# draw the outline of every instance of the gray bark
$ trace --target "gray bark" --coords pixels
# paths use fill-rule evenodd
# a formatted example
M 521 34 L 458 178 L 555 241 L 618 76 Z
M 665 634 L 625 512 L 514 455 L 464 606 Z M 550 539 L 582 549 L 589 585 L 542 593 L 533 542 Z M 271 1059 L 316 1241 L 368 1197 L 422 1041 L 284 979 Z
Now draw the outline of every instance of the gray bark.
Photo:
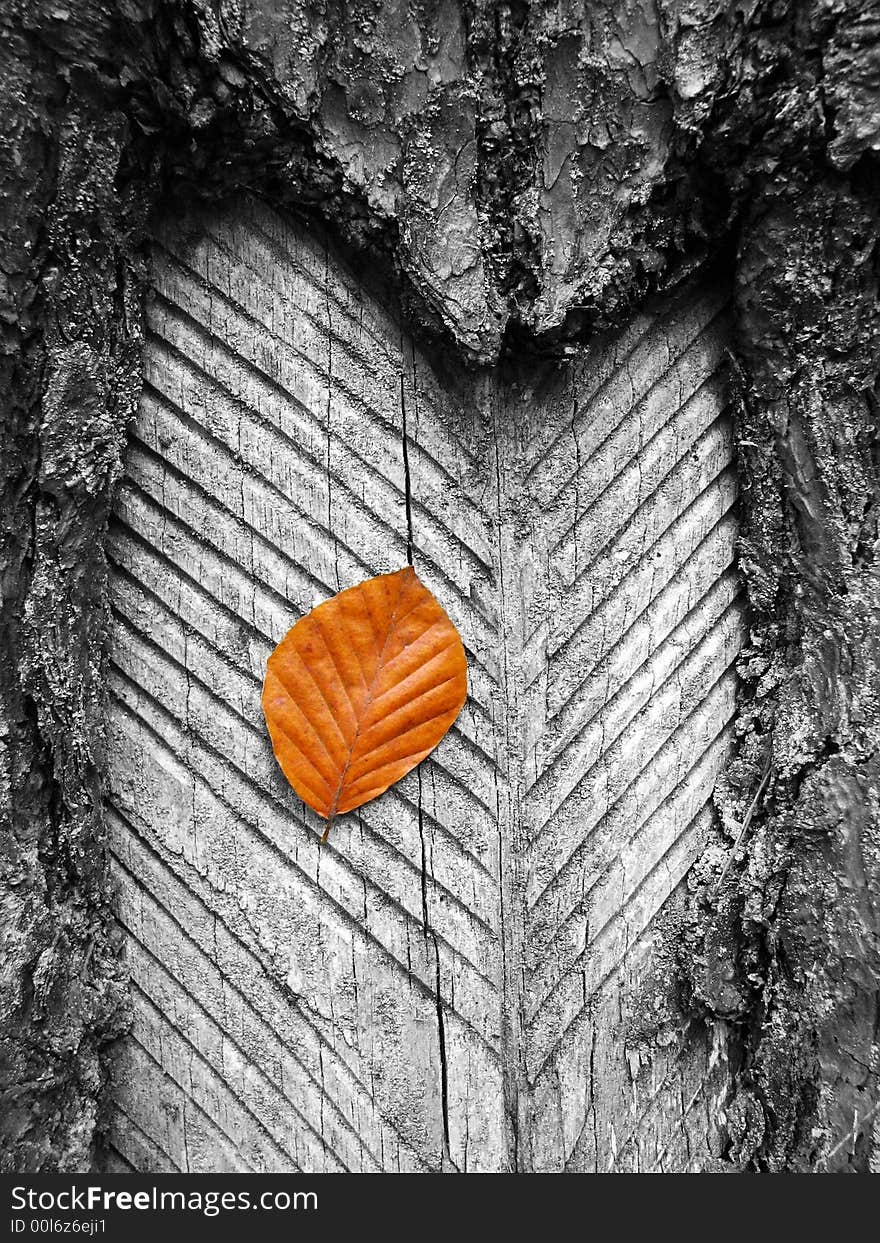
M 110 917 L 102 791 L 105 757 L 106 524 L 140 387 L 143 246 L 155 215 L 186 198 L 220 202 L 232 192 L 257 191 L 284 209 L 323 216 L 357 264 L 385 265 L 411 327 L 485 366 L 511 348 L 561 352 L 626 319 L 648 294 L 670 288 L 715 256 L 728 254 L 734 270 L 737 425 L 744 528 L 740 557 L 751 600 L 751 638 L 742 661 L 738 752 L 717 793 L 724 831 L 693 870 L 690 916 L 675 935 L 684 1013 L 723 1032 L 729 1065 L 724 1161 L 748 1169 L 867 1169 L 877 1108 L 878 683 L 877 494 L 877 10 L 834 0 L 725 9 L 699 4 L 549 8 L 527 5 L 317 6 L 138 2 L 62 7 L 12 1 L 3 12 L 4 205 L 3 715 L 5 824 L 1 890 L 5 948 L 2 979 L 3 1169 L 81 1168 L 90 1162 L 102 1093 L 104 1048 L 126 1025 L 126 987 Z M 724 866 L 743 823 L 742 853 Z

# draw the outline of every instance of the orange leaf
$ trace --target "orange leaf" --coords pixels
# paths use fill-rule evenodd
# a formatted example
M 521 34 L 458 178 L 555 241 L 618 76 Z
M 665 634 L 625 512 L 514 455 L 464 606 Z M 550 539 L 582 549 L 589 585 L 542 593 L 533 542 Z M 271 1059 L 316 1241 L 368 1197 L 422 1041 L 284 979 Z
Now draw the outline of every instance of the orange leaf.
M 306 803 L 327 820 L 369 802 L 405 775 L 434 749 L 460 712 L 467 695 L 467 665 L 459 633 L 437 600 L 409 566 L 395 573 L 378 576 L 337 594 L 296 622 L 269 656 L 262 694 L 262 705 L 276 758 L 292 786 Z

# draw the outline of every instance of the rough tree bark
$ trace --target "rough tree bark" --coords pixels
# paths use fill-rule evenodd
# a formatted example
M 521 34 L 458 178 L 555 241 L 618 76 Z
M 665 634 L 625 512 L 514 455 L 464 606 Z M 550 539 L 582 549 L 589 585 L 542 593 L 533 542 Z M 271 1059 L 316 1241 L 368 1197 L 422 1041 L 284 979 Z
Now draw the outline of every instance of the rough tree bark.
M 876 1148 L 878 1092 L 878 705 L 877 452 L 879 9 L 832 0 L 786 3 L 547 6 L 526 3 L 318 4 L 184 0 L 95 0 L 75 6 L 7 0 L 2 12 L 3 222 L 3 765 L 2 1168 L 79 1169 L 89 1165 L 102 1101 L 102 1050 L 126 1025 L 126 986 L 110 919 L 102 801 L 107 519 L 140 386 L 143 247 L 154 217 L 182 197 L 218 202 L 236 190 L 260 191 L 278 205 L 326 220 L 358 263 L 381 258 L 414 326 L 479 365 L 510 349 L 567 352 L 720 254 L 733 257 L 736 295 L 737 434 L 744 516 L 740 563 L 750 591 L 752 638 L 743 658 L 739 751 L 717 794 L 724 832 L 693 872 L 690 915 L 677 936 L 682 1006 L 699 1020 L 723 1025 L 731 1067 L 726 1159 L 734 1169 L 868 1169 Z

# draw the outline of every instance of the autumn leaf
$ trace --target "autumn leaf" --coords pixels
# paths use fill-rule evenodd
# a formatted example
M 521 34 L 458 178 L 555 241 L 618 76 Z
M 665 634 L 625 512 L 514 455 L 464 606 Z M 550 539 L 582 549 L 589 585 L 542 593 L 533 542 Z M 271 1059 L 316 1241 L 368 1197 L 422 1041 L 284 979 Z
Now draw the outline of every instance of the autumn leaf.
M 378 576 L 337 594 L 297 621 L 268 658 L 261 701 L 277 761 L 299 796 L 331 824 L 334 817 L 371 801 L 404 776 L 435 748 L 460 713 L 467 695 L 467 665 L 461 638 L 446 612 L 409 566 L 394 573 Z

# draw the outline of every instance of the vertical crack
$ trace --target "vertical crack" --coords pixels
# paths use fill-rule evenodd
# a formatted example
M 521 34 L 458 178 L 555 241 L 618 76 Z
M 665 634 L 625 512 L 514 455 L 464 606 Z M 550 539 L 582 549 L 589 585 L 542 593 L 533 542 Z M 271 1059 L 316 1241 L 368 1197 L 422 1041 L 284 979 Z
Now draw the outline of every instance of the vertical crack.
M 187 1101 L 184 1097 L 181 1110 L 182 1137 L 185 1171 L 192 1172 L 191 1167 L 188 1146 L 187 1119 Z M 192 1073 L 192 1058 L 190 1055 L 190 1076 Z
M 323 1055 L 323 1049 L 319 1042 L 318 1049 L 319 1068 L 321 1083 L 321 1093 L 319 1110 L 320 1112 L 320 1118 L 319 1122 L 321 1141 L 324 1159 L 324 1169 L 327 1170 L 327 1159 L 328 1153 L 327 1149 L 325 1125 L 325 1110 L 326 1088 Z
M 438 940 L 430 924 L 428 896 L 428 863 L 423 804 L 423 769 L 419 766 L 415 769 L 418 788 L 417 813 L 421 855 L 421 889 L 423 929 L 427 953 L 433 950 L 434 966 L 434 994 L 438 1039 L 444 1164 L 447 1162 L 457 1169 L 451 1153 L 449 1117 L 449 1083 L 445 1023 L 443 1010 L 440 954 Z M 411 475 L 408 442 L 409 428 L 404 373 L 402 368 L 400 375 L 400 399 L 402 430 L 402 450 L 407 538 L 407 561 L 411 567 L 414 563 L 414 534 Z M 414 352 L 410 345 L 413 393 L 418 392 Z M 400 352 L 404 353 L 404 344 L 402 339 Z
M 401 371 L 400 380 L 400 398 L 402 422 L 402 453 L 404 473 L 405 503 L 407 534 L 407 560 L 409 565 L 413 566 L 413 550 L 414 544 L 413 535 L 412 497 L 410 468 L 408 446 L 407 406 L 406 405 L 404 376 Z
M 592 1118 L 592 1124 L 594 1147 L 594 1171 L 598 1172 L 599 1158 L 599 1142 L 595 1084 L 595 1059 L 597 1035 L 596 1026 L 592 1027 L 588 1077 L 589 1085 L 589 1112 Z
M 439 946 L 436 935 L 430 925 L 429 918 L 427 884 L 427 871 L 428 867 L 423 808 L 423 780 L 421 767 L 416 768 L 418 787 L 418 825 L 421 849 L 421 884 L 423 927 L 426 944 L 433 948 L 435 977 L 434 995 L 437 1021 L 440 1070 L 441 1103 L 444 1147 L 444 1156 L 457 1169 L 451 1155 L 449 1119 L 449 1089 L 445 1026 L 441 990 L 441 974 Z
M 333 360 L 332 316 L 329 290 L 330 274 L 330 262 L 329 243 L 325 248 L 324 290 L 327 329 L 327 389 L 325 413 L 326 430 L 327 530 L 332 534 L 334 549 L 335 573 L 337 592 L 341 587 L 339 568 L 339 542 L 334 530 L 332 508 L 332 492 L 331 451 L 332 442 L 331 427 L 331 415 Z

